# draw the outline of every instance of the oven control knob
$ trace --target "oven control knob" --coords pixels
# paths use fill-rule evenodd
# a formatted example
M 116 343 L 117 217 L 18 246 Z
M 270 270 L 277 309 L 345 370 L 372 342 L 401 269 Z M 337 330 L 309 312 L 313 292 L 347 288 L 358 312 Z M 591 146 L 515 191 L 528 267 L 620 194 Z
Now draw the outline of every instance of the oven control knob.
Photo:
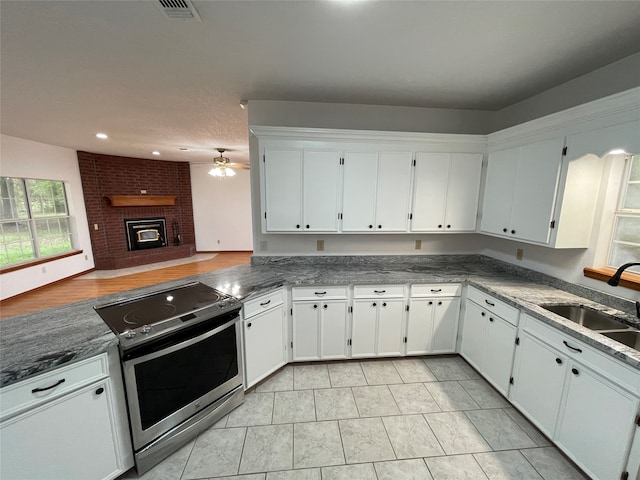
M 149 334 L 151 331 L 151 326 L 147 325 L 143 325 L 143 327 L 141 329 L 141 333 L 144 334 Z
M 220 302 L 219 304 L 218 302 L 218 307 L 219 309 L 223 309 L 226 305 L 224 302 Z
M 125 338 L 129 339 L 133 339 L 136 335 L 136 332 L 131 330 L 128 330 L 124 332 L 124 334 Z

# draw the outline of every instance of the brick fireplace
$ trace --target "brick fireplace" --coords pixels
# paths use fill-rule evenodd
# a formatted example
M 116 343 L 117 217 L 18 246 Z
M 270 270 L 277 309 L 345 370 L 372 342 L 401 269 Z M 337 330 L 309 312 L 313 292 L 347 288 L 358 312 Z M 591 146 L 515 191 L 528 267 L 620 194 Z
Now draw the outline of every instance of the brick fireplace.
M 96 270 L 124 268 L 186 257 L 195 254 L 195 237 L 189 163 L 183 162 L 162 161 L 105 155 L 78 151 L 78 160 Z M 166 246 L 129 250 L 125 220 L 140 218 L 165 218 L 167 234 Z M 175 238 L 179 233 L 180 239 Z

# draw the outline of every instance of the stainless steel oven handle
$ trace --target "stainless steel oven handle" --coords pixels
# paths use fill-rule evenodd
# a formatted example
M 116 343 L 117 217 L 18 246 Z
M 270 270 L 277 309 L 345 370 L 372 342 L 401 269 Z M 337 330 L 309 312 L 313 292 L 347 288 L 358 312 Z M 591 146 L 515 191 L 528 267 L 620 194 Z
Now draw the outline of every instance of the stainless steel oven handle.
M 195 337 L 173 345 L 161 350 L 128 360 L 124 360 L 123 364 L 132 366 L 179 350 L 183 349 L 208 338 L 237 323 L 239 319 L 239 313 L 230 321 L 212 330 L 204 332 L 204 333 Z

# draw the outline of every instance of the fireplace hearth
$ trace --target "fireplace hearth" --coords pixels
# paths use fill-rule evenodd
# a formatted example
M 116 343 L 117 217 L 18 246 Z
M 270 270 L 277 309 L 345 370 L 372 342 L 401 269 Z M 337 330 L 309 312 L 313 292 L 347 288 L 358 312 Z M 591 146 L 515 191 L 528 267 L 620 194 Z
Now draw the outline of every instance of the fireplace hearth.
M 163 247 L 167 245 L 166 221 L 164 217 L 159 217 L 155 218 L 147 218 L 125 219 L 125 230 L 127 242 L 127 248 L 129 251 L 149 249 Z

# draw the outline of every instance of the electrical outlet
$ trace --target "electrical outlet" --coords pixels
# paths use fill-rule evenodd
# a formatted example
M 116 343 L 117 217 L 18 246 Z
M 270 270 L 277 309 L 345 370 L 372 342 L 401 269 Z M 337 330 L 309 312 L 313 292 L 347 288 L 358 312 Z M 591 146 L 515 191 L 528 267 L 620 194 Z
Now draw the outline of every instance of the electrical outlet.
M 420 240 L 416 240 L 415 243 L 415 250 L 419 250 L 421 249 L 421 245 L 422 241 Z
M 46 273 L 47 269 L 46 271 L 46 267 L 42 266 L 41 269 L 42 273 Z
M 517 249 L 516 252 L 516 259 L 518 260 L 522 260 L 523 258 L 524 250 L 522 249 Z
M 88 255 L 84 255 L 85 260 L 88 260 Z
M 324 240 L 317 240 L 317 251 L 324 251 L 325 249 L 325 247 Z
M 97 223 L 93 225 L 94 229 L 94 230 L 98 230 L 99 228 L 98 224 Z
M 266 251 L 267 249 L 267 241 L 260 241 L 260 251 Z
M 141 194 L 146 194 L 147 192 L 147 190 L 143 189 L 141 190 L 140 191 Z

